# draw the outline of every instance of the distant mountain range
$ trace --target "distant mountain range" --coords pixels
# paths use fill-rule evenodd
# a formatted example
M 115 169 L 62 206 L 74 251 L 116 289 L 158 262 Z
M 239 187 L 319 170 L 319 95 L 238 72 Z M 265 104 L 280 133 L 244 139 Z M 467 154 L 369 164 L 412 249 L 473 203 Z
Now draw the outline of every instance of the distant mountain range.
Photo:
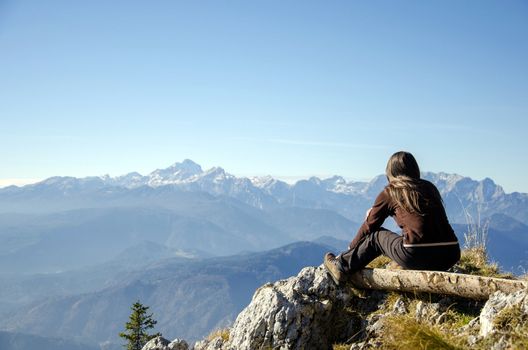
M 158 324 L 156 329 L 169 338 L 179 337 L 194 341 L 208 334 L 212 329 L 226 327 L 250 301 L 255 290 L 263 284 L 294 275 L 305 266 L 320 265 L 322 254 L 332 249 L 327 245 L 305 242 L 300 242 L 269 251 L 221 258 L 176 260 L 166 260 L 124 273 L 111 284 L 94 292 L 48 297 L 17 310 L 0 319 L 0 327 L 11 332 L 25 331 L 41 336 L 53 336 L 93 344 L 105 344 L 104 349 L 120 349 L 121 340 L 116 335 L 122 330 L 130 312 L 129 306 L 138 299 L 150 307 Z M 65 273 L 48 276 L 48 284 L 67 284 L 71 276 Z M 42 280 L 25 283 L 27 288 L 41 288 Z M 79 279 L 86 275 L 90 277 L 91 271 L 78 271 Z
M 167 255 L 214 256 L 269 249 L 300 240 L 312 240 L 320 236 L 332 236 L 339 239 L 350 240 L 362 221 L 365 211 L 386 184 L 385 176 L 379 176 L 368 182 L 353 182 L 337 176 L 326 179 L 312 178 L 299 181 L 292 185 L 270 177 L 238 178 L 217 167 L 205 171 L 190 159 L 163 169 L 158 169 L 145 176 L 135 173 L 117 177 L 53 177 L 32 185 L 0 189 L 0 272 L 51 272 L 87 266 L 110 260 L 122 252 L 146 241 L 165 246 Z M 495 231 L 508 232 L 514 225 L 516 234 L 510 235 L 514 242 L 524 242 L 527 233 L 520 233 L 519 224 L 528 225 L 528 194 L 516 193 L 507 194 L 490 179 L 477 181 L 458 175 L 423 173 L 424 177 L 436 184 L 442 194 L 450 220 L 454 224 L 465 225 L 469 224 L 483 225 L 494 216 L 501 215 L 501 220 L 495 222 Z M 494 259 L 502 262 L 506 255 L 511 262 L 511 255 L 502 254 Z M 490 235 L 492 244 L 505 245 Z M 395 225 L 389 219 L 388 228 L 398 229 Z M 463 236 L 464 226 L 459 226 L 459 236 Z
M 336 176 L 325 179 L 314 177 L 291 184 L 269 177 L 237 178 L 218 166 L 204 171 L 201 166 L 188 159 L 164 169 L 158 169 L 145 176 L 135 172 L 116 177 L 105 176 L 81 178 L 65 177 L 53 177 L 38 183 L 21 187 L 12 186 L 0 189 L 0 212 L 8 213 L 17 212 L 46 212 L 91 207 L 103 207 L 142 203 L 157 204 L 162 200 L 177 196 L 176 192 L 203 192 L 217 197 L 221 196 L 235 199 L 252 207 L 267 210 L 288 207 L 298 207 L 314 209 L 327 209 L 338 213 L 355 222 L 361 222 L 365 211 L 386 184 L 386 177 L 381 175 L 368 182 L 347 181 L 342 177 Z M 475 218 L 479 216 L 485 218 L 495 214 L 504 214 L 528 225 L 528 194 L 515 192 L 507 193 L 489 178 L 480 181 L 454 174 L 425 172 L 422 176 L 434 183 L 439 189 L 444 199 L 450 220 L 455 223 L 466 223 L 466 213 Z
M 0 331 L 0 349 L 5 350 L 27 350 L 31 349 L 48 350 L 97 350 L 102 349 L 98 346 L 94 345 L 88 345 L 73 341 L 59 338 L 44 337 L 21 333 L 9 332 Z
M 158 315 L 160 329 L 168 338 L 181 337 L 196 339 L 206 334 L 213 328 L 228 324 L 262 283 L 296 274 L 302 266 L 320 264 L 323 253 L 331 247 L 336 251 L 344 250 L 360 225 L 366 210 L 386 184 L 386 176 L 379 176 L 368 182 L 347 181 L 338 175 L 324 180 L 314 177 L 291 184 L 269 177 L 238 178 L 217 167 L 205 171 L 196 163 L 187 160 L 156 171 L 144 176 L 135 172 L 117 177 L 54 177 L 32 185 L 0 189 L 0 328 L 8 332 L 0 334 L 0 342 L 17 340 L 21 333 L 64 338 L 80 349 L 95 347 L 106 341 L 104 349 L 119 349 L 115 335 L 126 320 L 130 304 L 139 298 Z M 520 273 L 528 268 L 528 195 L 523 193 L 506 193 L 490 179 L 479 181 L 457 175 L 441 173 L 424 173 L 423 177 L 435 183 L 443 196 L 449 218 L 462 242 L 469 225 L 488 229 L 488 252 L 504 269 Z M 54 344 L 58 340 L 45 338 L 42 344 Z M 398 230 L 390 219 L 387 226 Z M 30 348 L 6 348 L 10 350 L 25 350 Z

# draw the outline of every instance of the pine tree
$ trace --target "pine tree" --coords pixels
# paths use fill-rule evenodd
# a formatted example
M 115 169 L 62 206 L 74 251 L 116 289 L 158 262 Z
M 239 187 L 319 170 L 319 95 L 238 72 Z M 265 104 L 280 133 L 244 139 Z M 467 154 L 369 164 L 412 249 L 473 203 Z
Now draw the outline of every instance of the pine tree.
M 127 350 L 141 350 L 144 345 L 151 339 L 161 335 L 160 333 L 150 335 L 146 332 L 155 326 L 157 322 L 152 318 L 153 314 L 148 314 L 149 307 L 141 304 L 139 300 L 133 304 L 131 308 L 132 312 L 125 326 L 125 332 L 121 332 L 119 336 L 127 340 L 128 343 L 125 346 Z

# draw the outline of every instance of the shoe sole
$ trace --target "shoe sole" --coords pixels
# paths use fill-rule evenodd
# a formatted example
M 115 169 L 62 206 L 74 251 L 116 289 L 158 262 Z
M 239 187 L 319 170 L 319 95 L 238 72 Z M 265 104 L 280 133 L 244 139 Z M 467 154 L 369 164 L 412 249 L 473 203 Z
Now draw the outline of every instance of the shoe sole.
M 328 275 L 331 277 L 335 284 L 339 286 L 340 285 L 340 281 L 336 278 L 327 265 L 327 261 L 324 261 L 324 264 L 323 264 Z

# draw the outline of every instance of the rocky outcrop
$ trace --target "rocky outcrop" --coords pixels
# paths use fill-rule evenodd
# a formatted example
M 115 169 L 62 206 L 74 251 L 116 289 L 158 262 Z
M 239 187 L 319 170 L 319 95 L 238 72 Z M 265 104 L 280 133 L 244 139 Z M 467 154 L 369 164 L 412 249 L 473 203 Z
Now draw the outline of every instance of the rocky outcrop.
M 443 331 L 472 347 L 477 345 L 498 350 L 512 348 L 512 341 L 525 333 L 528 320 L 528 288 L 514 293 L 495 292 L 486 303 L 450 296 L 434 295 L 398 294 L 379 291 L 358 292 L 349 285 L 337 287 L 322 267 L 306 267 L 297 276 L 264 285 L 256 291 L 251 302 L 238 316 L 231 329 L 195 344 L 194 350 L 241 350 L 264 349 L 331 349 L 334 343 L 346 343 L 353 349 L 376 349 L 387 335 L 386 321 L 400 317 Z M 467 313 L 465 323 L 453 322 L 453 307 L 458 304 Z M 181 349 L 160 340 L 153 340 L 151 347 L 143 350 Z M 467 319 L 467 315 L 473 315 L 472 319 Z
M 323 267 L 306 267 L 298 275 L 272 284 L 266 284 L 257 290 L 251 302 L 238 316 L 230 332 L 229 340 L 221 343 L 218 338 L 212 340 L 199 343 L 197 349 L 204 350 L 221 349 L 228 350 L 277 349 L 330 349 L 335 339 L 347 339 L 359 328 L 362 321 L 347 314 L 354 295 L 350 289 L 338 288 L 328 276 Z M 372 298 L 370 308 L 378 303 L 380 299 Z M 357 306 L 363 308 L 369 308 L 368 305 Z
M 189 350 L 189 346 L 185 340 L 176 339 L 171 342 L 168 340 L 160 336 L 152 339 L 141 349 L 144 350 Z
M 480 314 L 480 330 L 479 335 L 485 337 L 498 331 L 499 330 L 497 326 L 500 326 L 497 321 L 500 316 L 505 316 L 505 313 L 510 312 L 516 312 L 528 316 L 528 291 L 524 290 L 511 294 L 507 294 L 500 292 L 493 294 L 484 306 Z
M 347 306 L 353 295 L 344 289 L 338 288 L 328 276 L 322 267 L 306 267 L 297 276 L 260 287 L 255 293 L 251 302 L 238 316 L 229 333 L 229 338 L 218 337 L 197 342 L 194 347 L 195 350 L 247 350 L 272 348 L 277 349 L 330 349 L 334 339 L 346 337 L 353 331 L 352 325 L 356 320 L 350 318 L 346 313 Z M 170 348 L 173 344 L 162 338 L 154 338 L 142 350 L 163 350 L 180 348 Z
M 326 272 L 321 268 L 308 267 L 302 270 L 297 277 L 292 278 L 263 286 L 256 292 L 250 305 L 239 314 L 233 326 L 230 336 L 229 345 L 234 348 L 245 350 L 264 348 L 299 349 L 310 348 L 325 349 L 335 336 L 336 329 L 335 325 L 339 320 L 340 312 L 351 297 L 342 289 L 338 289 L 335 285 L 327 276 Z
M 194 350 L 222 350 L 225 344 L 225 340 L 220 337 L 214 337 L 214 338 L 201 341 L 197 342 L 194 347 Z

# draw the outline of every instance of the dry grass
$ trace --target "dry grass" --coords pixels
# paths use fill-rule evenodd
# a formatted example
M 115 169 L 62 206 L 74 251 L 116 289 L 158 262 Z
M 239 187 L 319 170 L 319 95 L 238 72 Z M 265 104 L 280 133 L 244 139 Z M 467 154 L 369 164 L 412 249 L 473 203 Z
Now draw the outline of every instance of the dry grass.
M 519 305 L 514 305 L 501 310 L 494 322 L 495 327 L 499 330 L 497 335 L 494 337 L 505 336 L 508 340 L 512 349 L 528 349 L 528 315 L 522 312 Z
M 385 329 L 384 332 L 385 336 L 381 340 L 382 344 L 381 349 L 400 350 L 419 349 L 436 350 L 461 350 L 466 349 L 461 340 L 445 333 L 441 331 L 438 327 L 416 321 L 413 317 L 407 316 L 394 316 L 385 318 L 384 325 Z
M 438 350 L 442 349 L 449 350 L 489 350 L 502 336 L 507 344 L 507 349 L 528 349 L 528 316 L 516 305 L 503 309 L 499 314 L 494 323 L 497 332 L 471 346 L 467 344 L 466 335 L 457 335 L 456 330 L 470 322 L 475 317 L 453 309 L 448 310 L 445 320 L 439 325 L 435 325 L 425 322 L 419 322 L 410 314 L 395 316 L 388 316 L 384 321 L 384 336 L 380 339 L 382 343 L 381 350 L 398 350 L 417 349 Z
M 459 312 L 452 309 L 450 309 L 445 312 L 444 324 L 448 330 L 455 330 L 467 325 L 476 317 L 476 315 Z
M 392 262 L 392 261 L 389 257 L 382 255 L 380 255 L 368 264 L 367 267 L 372 268 L 386 268 L 388 264 Z
M 442 321 L 438 322 L 436 316 L 432 319 L 425 318 L 419 321 L 415 318 L 416 305 L 428 297 L 389 292 L 382 306 L 375 313 L 384 314 L 382 336 L 375 335 L 375 344 L 381 344 L 378 348 L 382 350 L 441 350 L 487 350 L 491 348 L 503 337 L 508 349 L 528 349 L 528 315 L 524 314 L 518 305 L 503 309 L 495 321 L 496 332 L 488 337 L 478 340 L 476 344 L 468 345 L 467 340 L 469 335 L 476 335 L 479 327 L 467 329 L 462 333 L 459 329 L 469 324 L 480 312 L 480 307 L 474 305 L 472 301 L 456 301 L 444 311 Z M 396 301 L 401 298 L 407 306 L 408 313 L 401 315 L 396 315 L 390 313 Z M 332 346 L 332 350 L 346 350 L 350 349 L 351 344 L 337 343 Z M 366 347 L 371 350 L 372 345 Z
M 479 313 L 480 307 L 469 301 L 457 300 L 443 312 L 442 321 L 428 320 L 418 321 L 414 315 L 418 302 L 428 296 L 412 295 L 403 293 L 389 292 L 382 306 L 375 313 L 388 315 L 383 318 L 383 335 L 379 338 L 375 338 L 381 342 L 380 350 L 406 350 L 410 349 L 445 350 L 488 350 L 502 338 L 507 344 L 507 349 L 528 349 L 528 316 L 521 311 L 518 306 L 503 309 L 495 322 L 497 332 L 483 339 L 478 340 L 476 344 L 469 346 L 467 342 L 468 334 L 476 335 L 477 330 L 473 328 L 460 332 L 460 328 L 469 324 Z M 485 244 L 475 244 L 475 246 L 462 250 L 461 259 L 453 269 L 455 272 L 489 277 L 508 278 L 514 278 L 511 274 L 501 273 L 497 264 L 489 262 Z M 391 311 L 395 303 L 399 298 L 403 299 L 409 312 L 404 315 L 386 314 Z M 389 268 L 391 261 L 388 257 L 380 256 L 367 265 L 372 268 Z M 337 343 L 333 345 L 333 350 L 346 350 L 350 349 L 350 344 Z M 528 279 L 528 274 L 521 278 Z
M 486 250 L 483 246 L 471 248 L 462 250 L 460 261 L 455 265 L 454 270 L 459 273 L 483 276 L 488 277 L 513 278 L 512 274 L 505 273 L 501 273 L 497 264 L 489 262 Z
M 219 329 L 215 330 L 209 334 L 206 338 L 209 341 L 211 341 L 217 338 L 220 338 L 225 342 L 229 341 L 230 336 L 230 332 L 229 329 L 225 328 L 227 329 Z

